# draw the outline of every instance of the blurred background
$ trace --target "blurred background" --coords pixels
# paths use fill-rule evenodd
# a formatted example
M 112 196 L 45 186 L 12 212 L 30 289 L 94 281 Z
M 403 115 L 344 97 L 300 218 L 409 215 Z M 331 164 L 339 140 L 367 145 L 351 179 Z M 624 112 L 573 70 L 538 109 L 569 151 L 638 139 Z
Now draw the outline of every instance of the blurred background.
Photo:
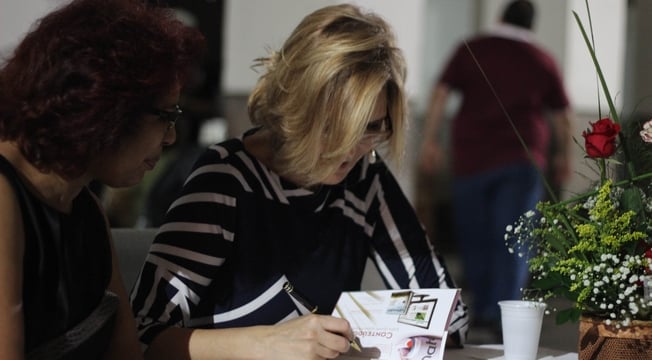
M 180 130 L 179 148 L 197 144 L 201 147 L 228 137 L 239 135 L 250 126 L 246 113 L 246 99 L 258 76 L 250 67 L 255 58 L 266 54 L 268 50 L 278 48 L 304 15 L 320 7 L 341 2 L 332 0 L 152 0 L 156 4 L 174 6 L 180 19 L 193 26 L 199 27 L 208 40 L 209 49 L 194 79 L 184 93 L 183 103 L 187 118 Z M 420 143 L 419 133 L 430 90 L 453 47 L 462 39 L 490 28 L 495 22 L 506 0 L 414 0 L 398 2 L 391 0 L 359 0 L 351 2 L 379 13 L 391 23 L 397 35 L 399 46 L 404 50 L 408 64 L 408 90 L 411 108 L 410 130 L 412 135 L 409 140 L 405 160 L 396 172 L 405 191 L 414 204 L 424 211 L 446 203 L 446 175 L 436 179 L 420 179 L 413 165 L 414 153 Z M 652 12 L 652 2 L 640 0 L 594 0 L 590 2 L 597 55 L 618 108 L 628 116 L 648 116 L 652 111 L 652 72 L 647 70 L 652 58 L 652 50 L 643 34 L 649 34 L 652 29 L 649 19 Z M 552 53 L 561 68 L 576 116 L 574 132 L 578 138 L 590 121 L 598 119 L 598 85 L 591 59 L 572 15 L 573 10 L 588 24 L 585 0 L 534 0 L 537 10 L 535 26 L 536 41 Z M 0 0 L 0 56 L 7 56 L 32 23 L 43 14 L 61 4 L 62 0 Z M 561 191 L 566 198 L 586 186 L 581 149 L 577 149 L 578 157 L 574 176 Z M 116 226 L 156 225 L 138 220 L 143 214 L 139 212 L 116 217 Z M 182 157 L 191 158 L 197 153 L 191 146 Z M 452 101 L 448 113 L 452 113 L 456 103 Z M 145 181 L 140 187 L 151 187 L 152 183 Z M 430 227 L 430 216 L 422 220 Z

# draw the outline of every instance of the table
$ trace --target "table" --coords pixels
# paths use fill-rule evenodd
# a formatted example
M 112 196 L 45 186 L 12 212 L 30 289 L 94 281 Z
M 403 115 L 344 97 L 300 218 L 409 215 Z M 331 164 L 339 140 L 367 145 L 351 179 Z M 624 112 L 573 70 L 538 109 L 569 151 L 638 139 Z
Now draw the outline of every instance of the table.
M 503 354 L 503 348 L 502 344 L 474 345 L 466 344 L 463 349 L 448 348 L 444 351 L 444 360 L 499 360 L 504 359 Z M 540 360 L 577 360 L 578 356 L 577 353 L 570 353 L 543 347 L 539 349 L 538 358 Z

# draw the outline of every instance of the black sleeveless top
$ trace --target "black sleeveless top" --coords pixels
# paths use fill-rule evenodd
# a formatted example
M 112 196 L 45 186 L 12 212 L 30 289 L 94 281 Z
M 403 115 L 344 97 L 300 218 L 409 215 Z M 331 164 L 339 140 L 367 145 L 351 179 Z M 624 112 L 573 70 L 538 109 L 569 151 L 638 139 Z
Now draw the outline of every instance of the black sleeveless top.
M 65 214 L 51 208 L 30 193 L 14 168 L 4 157 L 0 156 L 0 176 L 5 176 L 13 186 L 21 207 L 25 236 L 25 250 L 23 262 L 23 298 L 25 353 L 27 354 L 65 333 L 88 317 L 103 299 L 111 277 L 111 255 L 106 224 L 101 210 L 89 190 L 85 187 L 74 200 L 71 214 Z M 111 320 L 92 336 L 72 352 L 61 358 L 70 359 L 89 359 L 100 358 L 105 352 L 112 335 L 113 315 Z M 47 358 L 53 358 L 51 353 Z

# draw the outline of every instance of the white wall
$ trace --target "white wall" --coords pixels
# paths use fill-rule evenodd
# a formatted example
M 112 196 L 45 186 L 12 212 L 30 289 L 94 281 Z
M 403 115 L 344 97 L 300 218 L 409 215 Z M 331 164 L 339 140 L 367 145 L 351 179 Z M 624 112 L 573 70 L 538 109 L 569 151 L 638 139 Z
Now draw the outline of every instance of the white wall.
M 408 63 L 408 91 L 417 109 L 423 109 L 431 83 L 441 67 L 446 55 L 455 42 L 479 29 L 485 29 L 495 22 L 506 0 L 414 0 L 406 1 L 384 0 L 356 0 L 352 2 L 375 11 L 387 19 L 394 28 Z M 265 55 L 267 47 L 278 48 L 303 16 L 320 7 L 341 2 L 334 0 L 232 0 L 226 2 L 225 20 L 223 87 L 225 94 L 247 93 L 255 83 L 257 75 L 250 67 L 254 58 Z M 537 40 L 556 57 L 562 68 L 573 105 L 579 112 L 594 112 L 597 106 L 597 91 L 595 74 L 591 60 L 571 12 L 575 9 L 588 27 L 584 0 L 534 0 L 538 11 L 536 30 Z M 624 88 L 627 0 L 601 0 L 592 2 L 591 7 L 597 54 L 613 96 L 622 93 Z M 64 1 L 60 0 L 0 0 L 0 52 L 6 53 L 19 41 L 35 20 Z M 474 24 L 476 16 L 479 24 Z
M 593 1 L 590 8 L 594 34 L 596 55 L 605 77 L 612 98 L 620 97 L 622 99 L 624 89 L 626 33 L 627 21 L 627 1 L 623 0 Z M 571 10 L 577 12 L 590 38 L 588 17 L 584 0 L 569 0 L 569 7 L 566 18 L 568 25 L 565 64 L 565 75 L 574 106 L 577 112 L 595 113 L 598 105 L 598 86 L 595 69 L 588 50 L 575 19 L 572 15 Z M 603 116 L 609 110 L 603 96 L 601 102 Z M 622 106 L 622 102 L 615 107 L 619 110 Z M 605 95 L 601 90 L 600 94 Z
M 225 5 L 225 18 L 223 83 L 222 87 L 225 94 L 233 94 L 248 93 L 256 82 L 258 75 L 250 68 L 255 58 L 267 55 L 267 49 L 278 49 L 293 29 L 306 14 L 320 7 L 327 5 L 333 1 L 325 0 L 299 1 L 295 0 L 276 0 L 272 1 L 264 0 L 226 0 Z
M 225 39 L 223 81 L 224 94 L 248 94 L 259 76 L 250 67 L 253 63 L 253 59 L 266 55 L 269 48 L 275 50 L 281 47 L 283 42 L 301 19 L 309 13 L 324 6 L 345 2 L 333 0 L 313 0 L 309 1 L 291 0 L 233 0 L 226 3 Z M 425 0 L 396 1 L 392 0 L 355 0 L 350 2 L 375 12 L 388 21 L 394 29 L 398 43 L 405 53 L 409 68 L 407 83 L 409 93 L 417 93 L 420 82 L 420 74 L 422 54 L 422 36 L 423 10 L 425 6 Z
M 429 0 L 422 16 L 424 22 L 422 40 L 422 57 L 420 73 L 420 80 L 417 93 L 413 97 L 415 114 L 423 114 L 426 110 L 428 98 L 433 85 L 454 49 L 463 39 L 472 35 L 476 32 L 476 17 L 477 9 L 475 0 Z M 456 103 L 451 101 L 450 109 L 455 108 Z
M 418 96 L 420 86 L 423 79 L 423 38 L 425 35 L 424 27 L 427 19 L 424 15 L 427 4 L 427 0 L 411 0 L 407 1 L 387 0 L 352 0 L 351 2 L 374 11 L 387 20 L 393 28 L 397 38 L 398 46 L 403 50 L 407 64 L 407 74 L 406 85 L 408 95 L 412 98 Z
M 4 54 L 12 49 L 26 33 L 33 22 L 60 4 L 60 0 L 0 0 L 0 54 Z

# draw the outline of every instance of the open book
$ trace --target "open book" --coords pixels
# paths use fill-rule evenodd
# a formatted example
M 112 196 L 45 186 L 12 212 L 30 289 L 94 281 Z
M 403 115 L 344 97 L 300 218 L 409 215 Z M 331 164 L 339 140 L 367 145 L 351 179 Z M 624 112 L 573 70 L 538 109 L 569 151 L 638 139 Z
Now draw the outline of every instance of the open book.
M 332 315 L 349 320 L 356 337 L 355 341 L 361 348 L 360 352 L 353 349 L 338 358 L 355 360 L 366 359 L 390 360 L 425 359 L 442 359 L 452 313 L 460 294 L 460 289 L 407 289 L 403 290 L 386 290 L 347 292 L 342 293 Z

